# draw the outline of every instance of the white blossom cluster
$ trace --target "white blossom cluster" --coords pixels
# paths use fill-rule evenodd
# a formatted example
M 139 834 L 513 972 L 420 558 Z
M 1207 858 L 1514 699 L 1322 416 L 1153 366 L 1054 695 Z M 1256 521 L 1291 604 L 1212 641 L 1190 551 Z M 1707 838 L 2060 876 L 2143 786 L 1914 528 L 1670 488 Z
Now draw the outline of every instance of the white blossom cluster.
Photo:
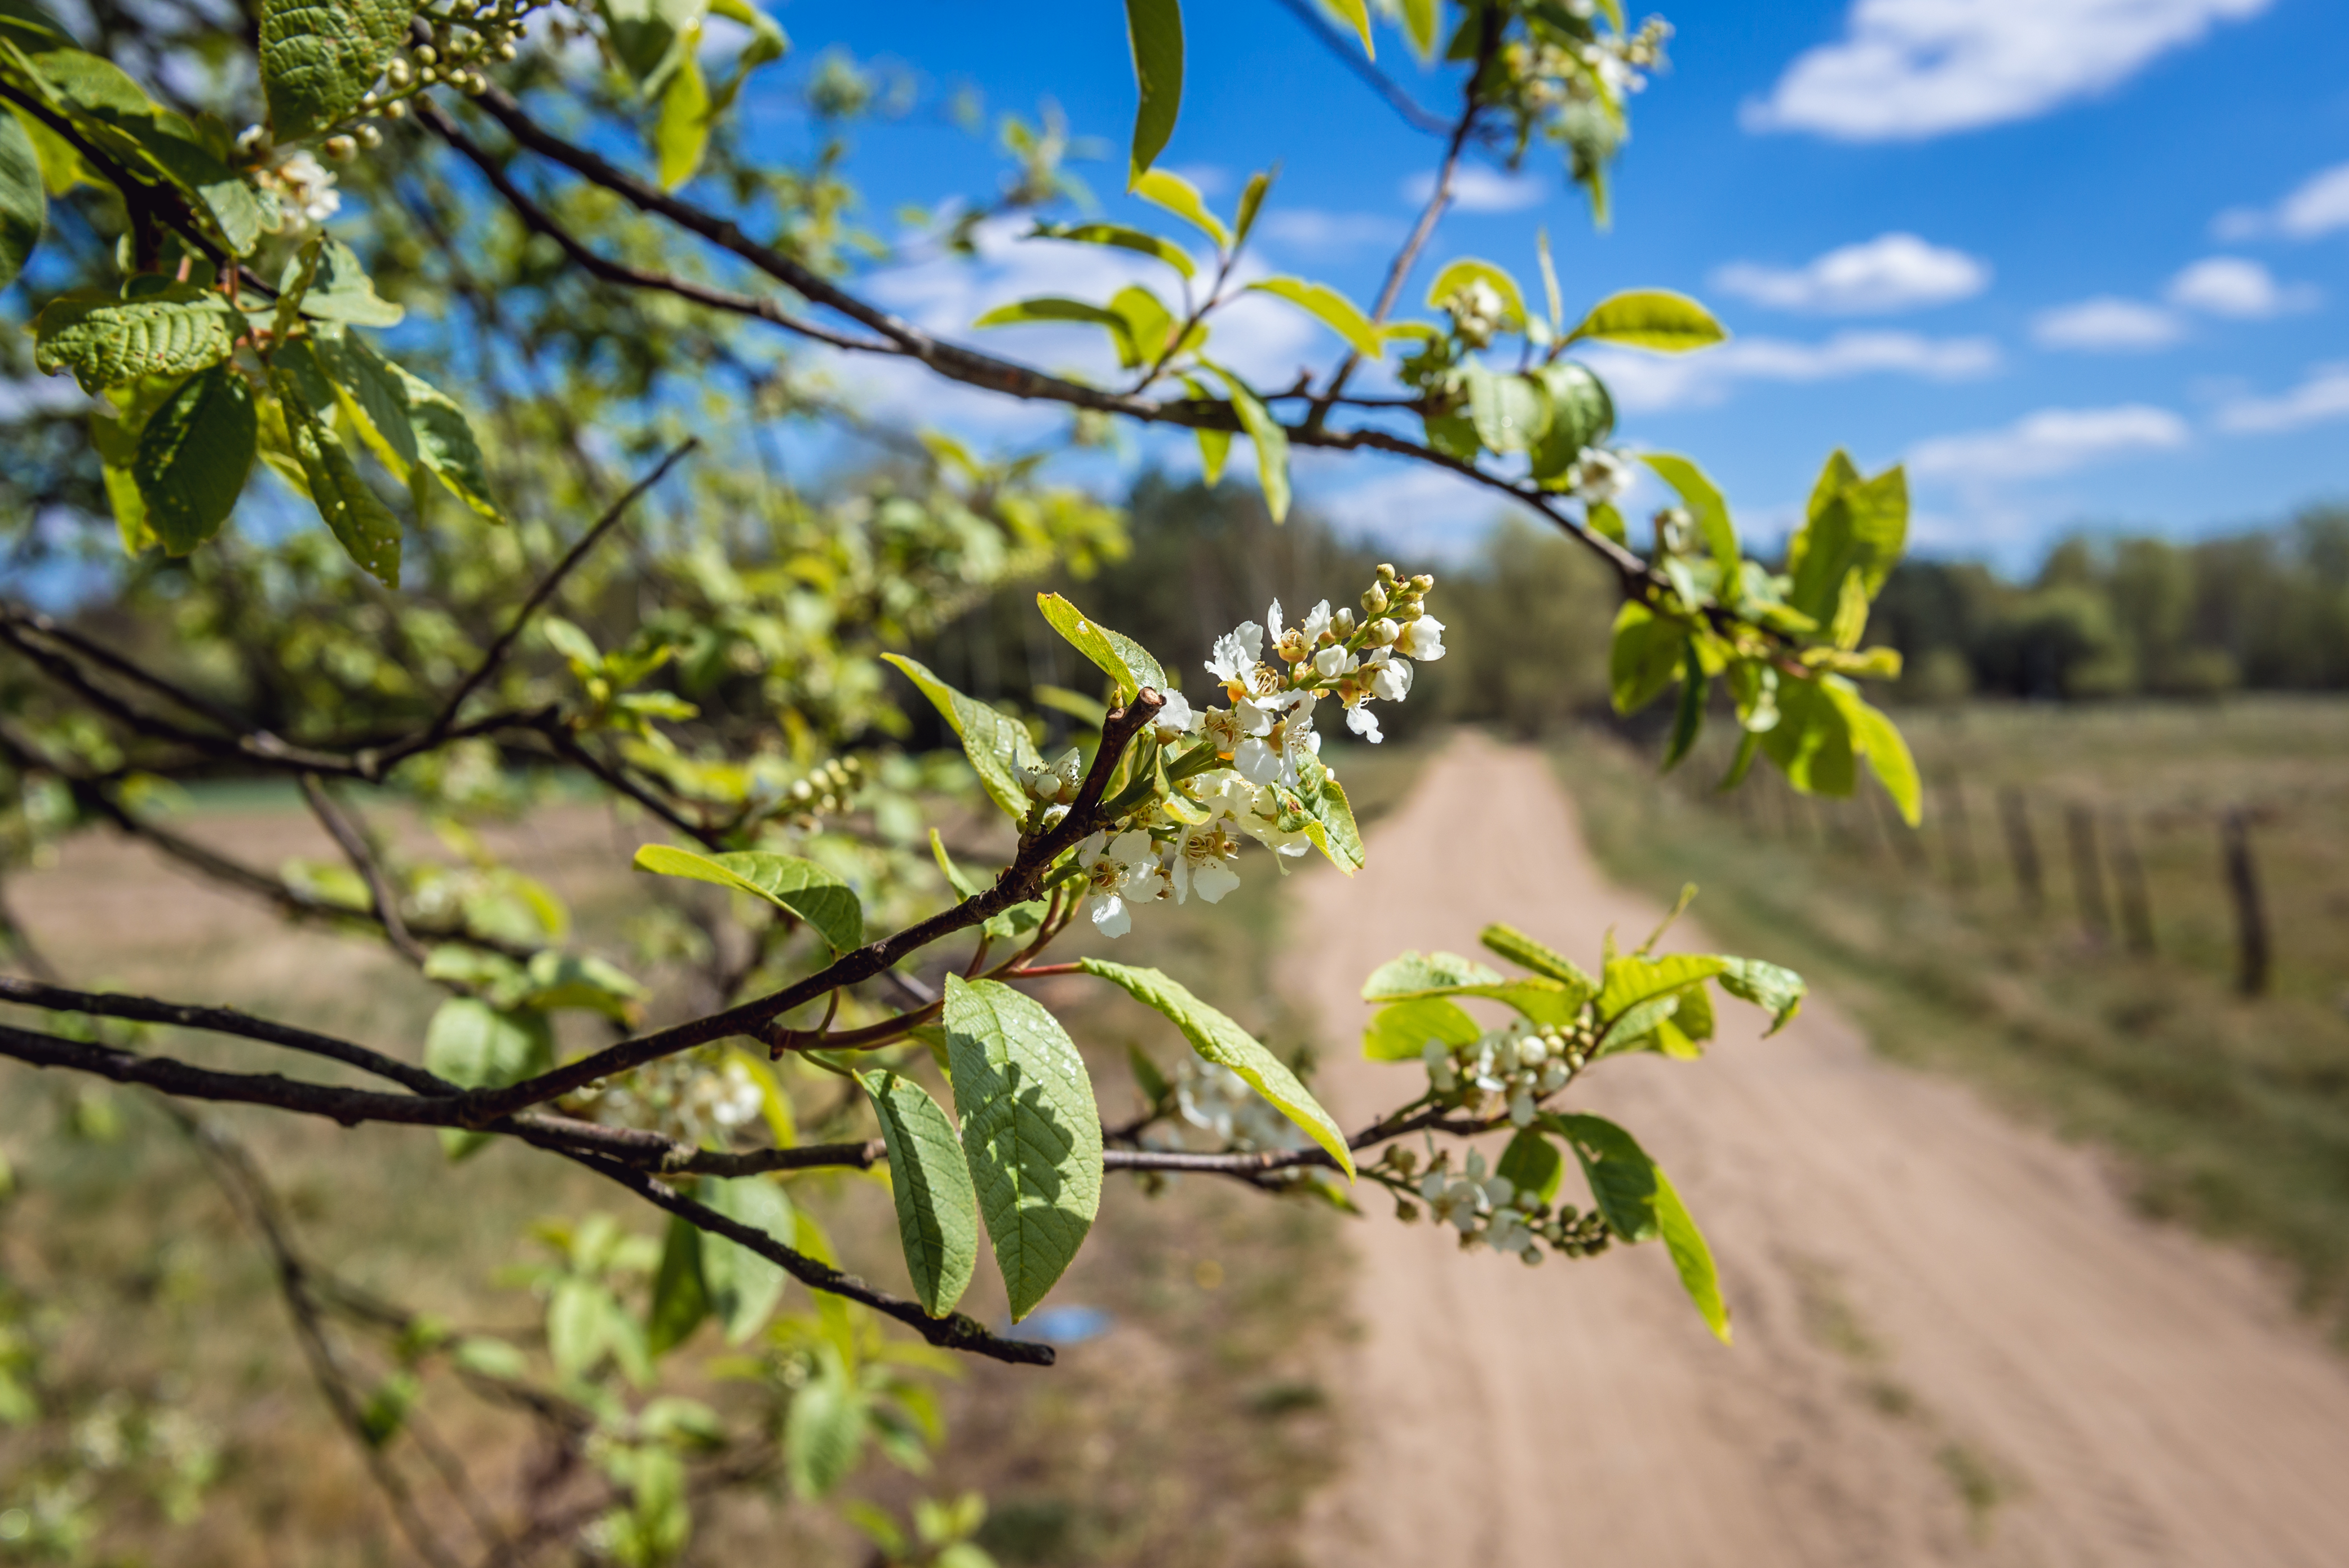
M 1525 80 L 1525 96 L 1536 105 L 1554 108 L 1601 96 L 1618 104 L 1625 97 L 1643 90 L 1650 72 L 1664 64 L 1664 46 L 1673 29 L 1661 18 L 1651 17 L 1634 33 L 1602 33 L 1590 40 L 1562 44 L 1537 38 L 1509 46 L 1503 53 L 1512 74 Z M 1595 13 L 1595 0 L 1565 0 L 1566 9 L 1587 21 Z
M 683 1141 L 725 1148 L 732 1133 L 761 1115 L 763 1095 L 758 1080 L 740 1060 L 730 1057 L 719 1064 L 699 1059 L 697 1052 L 647 1064 L 617 1080 L 605 1080 L 565 1100 L 565 1107 L 601 1124 L 654 1130 Z
M 1314 707 L 1324 698 L 1336 697 L 1350 731 L 1375 744 L 1383 738 L 1371 703 L 1402 702 L 1413 687 L 1415 664 L 1442 658 L 1444 625 L 1423 609 L 1433 578 L 1423 573 L 1405 580 L 1383 563 L 1357 613 L 1319 602 L 1299 623 L 1288 624 L 1276 600 L 1264 624 L 1248 621 L 1217 639 L 1205 667 L 1221 682 L 1230 707 L 1195 709 L 1179 692 L 1168 692 L 1152 724 L 1153 737 L 1179 772 L 1174 797 L 1153 801 L 1114 829 L 1094 831 L 1077 849 L 1090 917 L 1102 933 L 1113 938 L 1130 930 L 1132 907 L 1165 900 L 1217 903 L 1240 882 L 1235 865 L 1245 838 L 1272 849 L 1280 866 L 1311 848 L 1313 820 L 1299 799 L 1309 773 L 1320 769 Z M 1025 774 L 1027 793 L 1050 810 L 1075 800 L 1083 773 L 1080 755 L 1074 751 Z
M 1223 1149 L 1248 1151 L 1301 1147 L 1304 1140 L 1297 1127 L 1229 1068 L 1188 1058 L 1178 1070 L 1175 1084 L 1176 1101 L 1182 1117 L 1190 1124 L 1214 1135 Z
M 1531 1125 L 1542 1099 L 1564 1088 L 1587 1062 L 1592 1038 L 1588 1026 L 1536 1025 L 1523 1018 L 1486 1034 L 1472 1044 L 1455 1047 L 1430 1038 L 1422 1053 L 1433 1093 L 1449 1098 L 1468 1088 L 1497 1098 L 1505 1103 L 1510 1121 L 1520 1128 Z
M 1434 1221 L 1454 1226 L 1464 1251 L 1485 1245 L 1499 1253 L 1515 1253 L 1528 1266 L 1538 1265 L 1551 1251 L 1570 1257 L 1585 1256 L 1605 1249 L 1609 1235 L 1600 1216 L 1581 1214 L 1571 1206 L 1554 1207 L 1536 1191 L 1520 1190 L 1511 1179 L 1490 1171 L 1481 1151 L 1471 1150 L 1460 1172 L 1451 1171 L 1448 1151 L 1438 1151 L 1411 1186 Z M 1417 1161 L 1409 1150 L 1393 1145 L 1381 1161 L 1409 1183 Z M 1406 1200 L 1399 1207 L 1400 1216 L 1407 1221 L 1418 1219 L 1418 1209 Z

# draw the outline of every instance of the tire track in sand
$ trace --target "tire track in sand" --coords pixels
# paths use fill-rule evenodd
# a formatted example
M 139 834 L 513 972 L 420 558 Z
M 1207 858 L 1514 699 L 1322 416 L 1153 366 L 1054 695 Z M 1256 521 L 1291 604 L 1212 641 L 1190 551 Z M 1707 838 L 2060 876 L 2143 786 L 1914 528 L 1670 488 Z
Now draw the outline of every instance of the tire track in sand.
M 2327 1350 L 2256 1264 L 2132 1213 L 2095 1157 L 2004 1121 L 1960 1087 L 1876 1059 L 1852 1026 L 1816 995 L 1786 1033 L 1763 1043 L 1754 1009 L 1728 1003 L 1721 1039 L 1700 1064 L 1640 1057 L 1595 1073 L 1579 1103 L 1623 1120 L 1670 1169 L 1713 1243 L 1735 1316 L 1736 1347 L 1717 1345 L 1685 1302 L 1661 1246 L 1531 1269 L 1379 1213 L 1352 1229 L 1360 1336 L 1330 1371 L 1350 1445 L 1343 1471 L 1313 1503 L 1308 1542 L 1326 1564 L 1625 1565 L 1639 1568 L 1957 1563 L 2333 1568 L 2349 1561 L 2349 1363 Z M 1369 868 L 1350 882 L 1326 871 L 1298 884 L 1287 972 L 1320 1019 L 1327 1098 L 1350 1125 L 1410 1091 L 1415 1069 L 1358 1060 L 1361 977 L 1407 947 L 1473 952 L 1483 923 L 1507 920 L 1588 962 L 1610 923 L 1638 941 L 1661 911 L 1605 883 L 1586 853 L 1571 807 L 1538 755 L 1465 736 L 1431 763 L 1411 800 L 1375 830 Z M 1709 946 L 1693 921 L 1677 926 L 1667 950 Z

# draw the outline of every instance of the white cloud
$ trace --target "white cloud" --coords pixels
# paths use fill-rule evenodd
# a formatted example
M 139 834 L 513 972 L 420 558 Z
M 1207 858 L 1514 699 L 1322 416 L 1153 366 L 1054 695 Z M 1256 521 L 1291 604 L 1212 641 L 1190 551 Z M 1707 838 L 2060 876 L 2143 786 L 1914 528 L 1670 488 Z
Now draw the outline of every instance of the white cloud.
M 1807 130 L 1850 140 L 1913 139 L 2032 118 L 2075 99 L 2116 87 L 2159 56 L 2200 39 L 2215 23 L 2256 15 L 2271 0 L 1854 0 L 1842 38 L 1805 52 L 1785 71 L 1767 99 L 1747 104 L 1744 117 L 1747 129 Z
M 2269 398 L 2245 397 L 2228 404 L 2218 412 L 2217 422 L 2220 428 L 2240 433 L 2276 433 L 2298 429 L 2316 423 L 2349 418 L 2349 361 L 2315 366 L 2299 386 L 2278 397 Z
M 1898 312 L 1953 302 L 1977 294 L 1989 285 L 1992 270 L 1986 263 L 1955 249 L 1936 246 L 1909 232 L 1889 232 L 1872 240 L 1828 251 L 1800 268 L 1775 268 L 1749 262 L 1731 263 L 1713 274 L 1715 287 L 1775 309 L 1826 314 L 1874 314 Z
M 2098 296 L 2041 312 L 2032 322 L 2033 340 L 2044 347 L 2100 352 L 2157 349 L 2173 344 L 2185 335 L 2185 325 L 2172 312 L 2141 302 L 2113 296 Z
M 1495 518 L 1512 504 L 1496 492 L 1444 469 L 1388 462 L 1362 454 L 1341 455 L 1299 448 L 1292 460 L 1300 495 L 1344 532 L 1360 534 L 1394 552 L 1398 560 L 1440 562 L 1465 557 Z
M 1257 233 L 1278 248 L 1300 256 L 1319 259 L 1346 256 L 1364 247 L 1399 242 L 1407 230 L 1400 221 L 1382 214 L 1330 211 L 1313 209 L 1277 209 L 1259 219 Z
M 1551 182 L 1535 174 L 1507 174 L 1479 164 L 1464 164 L 1456 170 L 1452 188 L 1454 207 L 1464 212 L 1507 212 L 1528 209 L 1541 204 L 1552 195 Z M 1434 175 L 1423 172 L 1406 178 L 1401 188 L 1403 198 L 1416 205 L 1423 205 L 1434 192 Z
M 2308 239 L 2349 227 L 2349 162 L 2318 171 L 2282 201 L 2272 212 L 2259 209 L 2232 209 L 2220 214 L 2212 227 L 2220 239 L 2236 241 L 2278 233 L 2293 239 Z
M 1584 356 L 1605 380 L 1619 407 L 1628 412 L 1645 413 L 1720 403 L 1740 381 L 1813 383 L 1870 374 L 1904 374 L 1936 380 L 1961 380 L 1989 375 L 2000 366 L 1997 345 L 1983 337 L 1932 338 L 1908 332 L 1852 330 L 1813 343 L 1762 337 L 1736 338 L 1723 346 L 1685 356 L 1665 356 L 1600 346 Z
M 2281 285 L 2263 264 L 2245 258 L 2219 256 L 2194 263 L 2175 275 L 2167 289 L 2167 298 L 2174 304 L 2234 319 L 2263 319 L 2312 306 L 2318 297 L 2312 284 Z
M 2191 437 L 2186 422 L 2173 411 L 2137 403 L 2105 408 L 2038 410 L 2002 428 L 1931 438 L 1913 446 L 1906 460 L 1915 475 L 1979 484 L 2052 476 L 2131 453 L 2171 449 L 2186 445 Z

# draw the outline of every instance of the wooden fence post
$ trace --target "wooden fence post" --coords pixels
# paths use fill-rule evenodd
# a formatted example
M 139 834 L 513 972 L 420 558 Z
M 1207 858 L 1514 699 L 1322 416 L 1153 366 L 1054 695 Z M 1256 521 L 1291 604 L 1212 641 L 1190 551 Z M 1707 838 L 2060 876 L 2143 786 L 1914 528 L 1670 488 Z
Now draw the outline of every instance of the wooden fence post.
M 2122 924 L 2130 951 L 2141 955 L 2152 955 L 2157 948 L 2147 887 L 2127 811 L 2115 808 L 2107 816 L 2109 852 L 2119 900 Z
M 2095 814 L 2088 806 L 2074 803 L 2065 808 L 2066 835 L 2076 900 L 2084 930 L 2098 941 L 2108 940 L 2112 934 L 2111 917 L 2104 889 L 2101 861 L 2098 851 Z
M 1977 871 L 1962 781 L 1953 776 L 1941 787 L 1942 805 L 1942 830 L 1951 886 L 1961 891 L 1970 890 L 1977 882 Z
M 2044 908 L 2044 892 L 2040 858 L 2030 827 L 2026 800 L 2018 786 L 2002 786 L 1998 795 L 2005 841 L 2019 896 L 2026 908 L 2035 913 Z
M 2238 932 L 2237 990 L 2245 996 L 2262 995 L 2268 988 L 2271 962 L 2269 937 L 2251 844 L 2247 814 L 2240 808 L 2228 810 L 2222 820 L 2222 842 L 2225 871 L 2236 913 Z

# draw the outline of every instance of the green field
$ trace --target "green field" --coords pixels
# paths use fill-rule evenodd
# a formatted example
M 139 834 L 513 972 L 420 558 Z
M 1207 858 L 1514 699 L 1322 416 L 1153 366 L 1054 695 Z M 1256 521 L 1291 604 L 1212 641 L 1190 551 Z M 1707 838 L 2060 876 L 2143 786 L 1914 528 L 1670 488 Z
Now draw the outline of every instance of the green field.
M 1590 731 L 1557 748 L 1557 767 L 1580 803 L 1593 848 L 1614 876 L 1663 899 L 1686 880 L 1702 885 L 1698 913 L 1725 944 L 1796 965 L 1861 1020 L 1887 1055 L 1963 1075 L 2013 1110 L 2117 1153 L 2146 1208 L 2251 1243 L 2290 1265 L 2304 1303 L 2336 1326 L 2349 1323 L 2349 703 L 2274 697 L 2199 704 L 2056 707 L 1980 705 L 1900 712 L 1929 789 L 1923 830 L 1901 828 L 1880 799 L 1806 800 L 1760 773 L 1735 795 L 1714 792 L 1733 739 L 1716 728 L 1681 772 L 1657 782 L 1656 750 Z M 2235 910 L 2222 868 L 2220 821 L 2230 810 L 2244 811 L 2273 953 L 2267 995 L 2238 995 Z M 2021 801 L 2042 870 L 2039 901 L 2016 874 L 2000 810 L 2002 790 Z M 2134 951 L 2121 834 L 2139 861 L 2153 951 Z M 2095 841 L 2076 841 L 2074 822 L 2093 822 Z M 2094 868 L 2084 903 L 2080 864 Z

